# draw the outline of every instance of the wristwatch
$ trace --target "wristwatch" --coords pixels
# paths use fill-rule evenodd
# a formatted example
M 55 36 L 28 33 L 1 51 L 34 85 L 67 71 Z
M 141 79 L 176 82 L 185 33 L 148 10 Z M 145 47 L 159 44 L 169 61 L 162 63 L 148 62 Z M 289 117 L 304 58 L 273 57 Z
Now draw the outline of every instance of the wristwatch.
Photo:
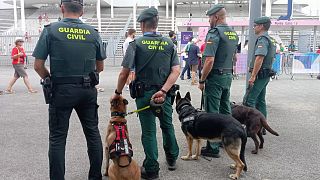
M 166 93 L 168 92 L 162 89 L 160 91 L 164 93 L 164 94 L 168 94 Z
M 205 82 L 205 80 L 201 81 L 203 80 L 199 80 L 199 84 L 204 84 Z
M 122 92 L 118 92 L 116 88 L 115 93 L 115 94 L 120 95 L 122 94 Z

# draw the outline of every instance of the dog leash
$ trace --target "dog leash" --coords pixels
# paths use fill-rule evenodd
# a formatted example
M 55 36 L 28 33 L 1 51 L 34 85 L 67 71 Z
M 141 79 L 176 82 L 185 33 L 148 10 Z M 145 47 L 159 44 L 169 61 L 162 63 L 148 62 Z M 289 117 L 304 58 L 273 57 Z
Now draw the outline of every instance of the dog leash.
M 150 105 L 146 106 L 142 108 L 129 112 L 125 114 L 125 116 L 129 115 L 143 111 L 150 108 Z
M 202 109 L 204 105 L 204 100 L 203 91 L 202 89 L 201 97 L 201 101 L 200 110 L 204 110 Z

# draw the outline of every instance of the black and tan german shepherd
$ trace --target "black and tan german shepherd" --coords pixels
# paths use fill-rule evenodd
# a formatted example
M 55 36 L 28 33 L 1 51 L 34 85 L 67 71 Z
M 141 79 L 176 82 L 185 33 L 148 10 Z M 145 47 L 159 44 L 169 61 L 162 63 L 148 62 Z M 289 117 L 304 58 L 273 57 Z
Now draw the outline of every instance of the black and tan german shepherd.
M 179 91 L 176 98 L 176 110 L 179 115 L 179 119 L 181 123 L 182 130 L 186 137 L 188 145 L 188 154 L 180 158 L 184 160 L 198 159 L 200 152 L 200 145 L 201 139 L 205 139 L 213 142 L 218 141 L 222 141 L 223 146 L 230 158 L 235 161 L 235 165 L 230 166 L 236 170 L 235 174 L 231 174 L 229 177 L 232 179 L 239 179 L 242 170 L 247 171 L 247 166 L 245 160 L 245 148 L 247 140 L 247 135 L 245 130 L 241 123 L 239 122 L 230 115 L 226 115 L 214 113 L 208 113 L 201 111 L 195 109 L 191 104 L 191 97 L 189 91 L 182 99 Z M 196 154 L 192 156 L 192 147 L 194 138 L 197 141 Z

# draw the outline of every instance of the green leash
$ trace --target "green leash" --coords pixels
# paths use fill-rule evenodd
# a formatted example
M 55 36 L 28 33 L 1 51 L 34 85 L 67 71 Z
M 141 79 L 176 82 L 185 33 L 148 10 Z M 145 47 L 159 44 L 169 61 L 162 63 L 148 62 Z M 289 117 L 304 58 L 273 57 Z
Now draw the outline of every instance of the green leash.
M 126 115 L 129 115 L 143 111 L 150 108 L 150 105 L 133 111 L 127 113 Z

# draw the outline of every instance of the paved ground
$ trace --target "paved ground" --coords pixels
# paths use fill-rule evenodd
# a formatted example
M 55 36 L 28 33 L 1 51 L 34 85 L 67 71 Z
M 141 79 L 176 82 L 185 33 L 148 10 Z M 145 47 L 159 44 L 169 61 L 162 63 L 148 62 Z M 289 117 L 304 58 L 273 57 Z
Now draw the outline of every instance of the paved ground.
M 271 127 L 279 132 L 279 137 L 268 134 L 265 138 L 265 148 L 257 155 L 253 155 L 249 152 L 255 147 L 253 141 L 249 139 L 247 145 L 246 157 L 248 166 L 248 172 L 242 174 L 242 179 L 248 179 L 252 180 L 265 179 L 279 180 L 290 179 L 308 180 L 320 178 L 319 166 L 320 149 L 320 102 L 320 81 L 305 75 L 296 76 L 296 81 L 291 81 L 288 76 L 282 75 L 279 80 L 271 81 L 268 87 L 267 99 L 269 116 L 268 120 Z M 42 93 L 34 94 L 28 94 L 21 79 L 14 87 L 15 95 L 0 95 L 0 179 L 7 180 L 38 180 L 48 179 L 48 160 L 47 156 L 48 142 L 48 119 L 47 106 L 44 102 Z M 212 179 L 217 180 L 226 179 L 232 171 L 227 167 L 232 161 L 223 153 L 221 158 L 210 161 L 204 159 L 186 162 L 178 159 L 178 170 L 171 172 L 166 169 L 161 137 L 160 128 L 158 127 L 159 160 L 161 169 L 160 174 L 160 179 L 179 179 L 183 180 L 204 179 Z M 66 160 L 66 179 L 86 179 L 88 170 L 88 161 L 84 136 L 78 118 L 73 114 L 71 118 L 67 145 Z M 102 74 L 102 81 L 101 85 L 106 91 L 99 94 L 99 111 L 101 135 L 104 139 L 106 126 L 110 116 L 108 100 L 115 88 L 119 68 L 113 68 L 107 67 Z M 128 118 L 130 134 L 134 149 L 134 158 L 140 165 L 144 157 L 140 139 L 140 126 L 137 117 L 133 115 Z M 231 97 L 233 101 L 240 102 L 244 93 L 245 85 L 244 77 L 233 81 Z M 191 87 L 189 81 L 179 81 L 183 94 L 191 90 L 194 106 L 200 107 L 200 93 L 195 86 Z M 174 123 L 181 156 L 186 153 L 186 142 L 181 130 L 177 115 L 174 111 Z M 13 73 L 11 67 L 0 67 L 0 89 L 4 89 Z M 38 77 L 32 69 L 28 70 L 32 84 L 37 90 L 41 91 Z M 135 110 L 134 103 L 129 97 L 128 91 L 123 94 L 129 99 L 129 110 Z

